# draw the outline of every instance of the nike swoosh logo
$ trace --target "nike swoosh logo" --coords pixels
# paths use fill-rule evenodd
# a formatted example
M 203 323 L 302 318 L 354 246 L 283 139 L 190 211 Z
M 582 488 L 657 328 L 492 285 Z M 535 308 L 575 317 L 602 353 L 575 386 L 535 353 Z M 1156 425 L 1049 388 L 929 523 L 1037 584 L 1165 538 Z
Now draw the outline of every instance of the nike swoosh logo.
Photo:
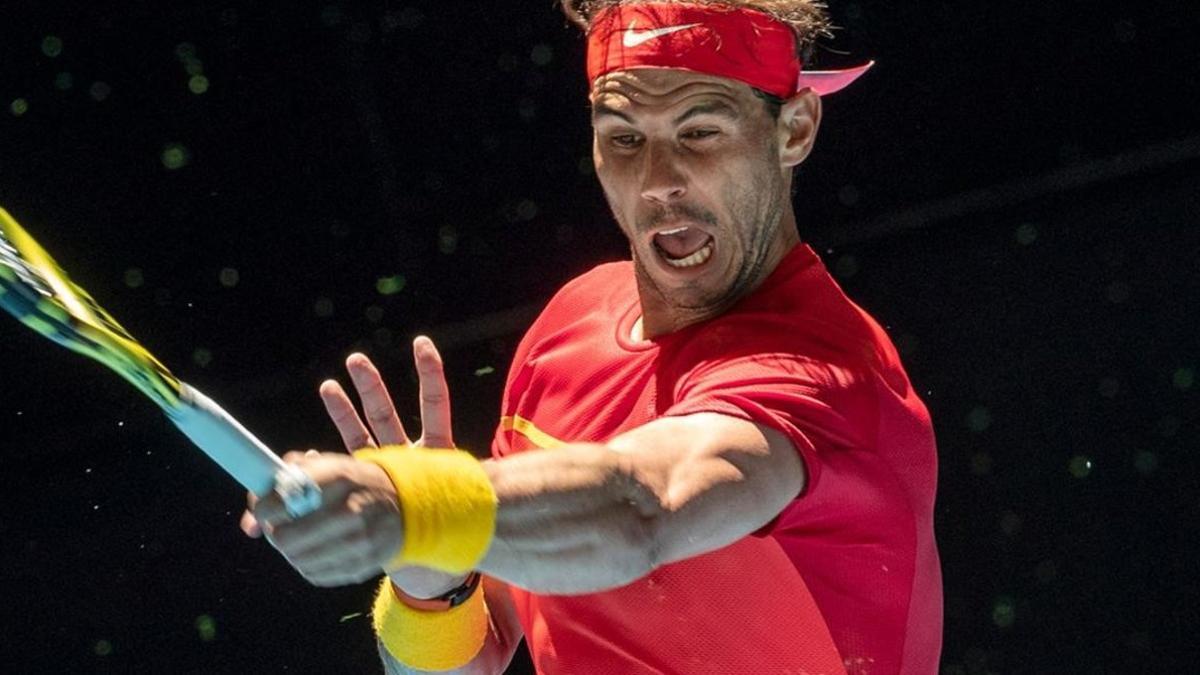
M 627 48 L 633 48 L 651 40 L 676 32 L 688 29 L 703 24 L 697 23 L 666 27 L 657 29 L 642 31 L 635 31 L 636 18 L 629 25 L 623 36 L 623 46 Z

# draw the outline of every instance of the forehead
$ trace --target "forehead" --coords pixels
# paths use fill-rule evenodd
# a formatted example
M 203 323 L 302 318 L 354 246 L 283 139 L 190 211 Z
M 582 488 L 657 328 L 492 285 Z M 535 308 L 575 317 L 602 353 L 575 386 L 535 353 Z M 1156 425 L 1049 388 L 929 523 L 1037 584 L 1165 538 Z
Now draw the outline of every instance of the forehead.
M 596 80 L 589 97 L 593 108 L 600 107 L 625 111 L 650 113 L 657 109 L 667 109 L 685 102 L 691 102 L 702 98 L 722 100 L 735 108 L 741 108 L 746 102 L 754 100 L 753 92 L 748 85 L 738 81 L 688 70 L 672 68 L 636 68 L 610 72 Z

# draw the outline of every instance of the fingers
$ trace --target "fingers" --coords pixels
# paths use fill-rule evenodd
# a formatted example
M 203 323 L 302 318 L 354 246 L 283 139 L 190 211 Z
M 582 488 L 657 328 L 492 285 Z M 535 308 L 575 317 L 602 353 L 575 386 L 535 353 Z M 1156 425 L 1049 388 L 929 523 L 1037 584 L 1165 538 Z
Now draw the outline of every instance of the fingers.
M 383 445 L 407 445 L 409 441 L 390 396 L 379 372 L 365 355 L 356 353 L 348 357 L 346 364 L 361 400 L 366 419 L 378 442 Z
M 419 336 L 413 343 L 414 358 L 419 377 L 420 387 L 420 405 L 422 424 L 422 440 L 424 446 L 438 448 L 454 448 L 451 421 L 451 403 L 441 357 L 432 341 L 427 336 Z
M 320 395 L 327 412 L 337 428 L 347 451 L 352 452 L 359 449 L 378 446 L 360 417 L 348 395 L 339 383 L 334 380 L 327 380 L 319 387 Z
M 243 532 L 248 536 L 256 539 L 262 536 L 262 532 L 255 517 L 249 509 L 243 512 L 240 521 L 240 526 Z
M 240 526 L 243 532 L 248 536 L 252 538 L 258 538 L 262 536 L 262 531 L 257 521 L 252 512 L 258 500 L 257 496 L 252 492 L 247 492 L 247 509 L 243 513 L 240 520 Z

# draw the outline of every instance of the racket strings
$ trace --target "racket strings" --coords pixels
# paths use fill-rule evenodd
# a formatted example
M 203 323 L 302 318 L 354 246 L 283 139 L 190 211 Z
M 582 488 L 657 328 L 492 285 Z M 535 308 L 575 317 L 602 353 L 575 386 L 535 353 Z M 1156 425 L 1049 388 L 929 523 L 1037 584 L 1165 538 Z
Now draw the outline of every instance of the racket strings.
M 83 289 L 73 283 L 50 255 L 0 207 L 0 305 L 23 323 L 64 347 L 100 362 L 112 369 L 165 409 L 177 407 L 181 390 L 181 382 Z
M 16 275 L 21 282 L 43 296 L 53 296 L 53 292 L 43 278 L 21 258 L 18 250 L 9 240 L 6 233 L 0 228 L 0 274 L 4 274 L 4 267 Z

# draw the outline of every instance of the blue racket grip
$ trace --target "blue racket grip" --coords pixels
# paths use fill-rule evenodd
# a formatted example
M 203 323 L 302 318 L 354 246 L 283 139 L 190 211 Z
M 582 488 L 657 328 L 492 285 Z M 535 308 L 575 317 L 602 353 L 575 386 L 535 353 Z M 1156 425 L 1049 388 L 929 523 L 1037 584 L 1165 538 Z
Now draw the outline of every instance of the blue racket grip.
M 300 518 L 314 511 L 320 507 L 322 502 L 322 494 L 319 486 L 313 481 L 311 477 L 296 465 L 287 464 L 276 473 L 274 490 L 281 498 L 289 515 L 294 518 Z

